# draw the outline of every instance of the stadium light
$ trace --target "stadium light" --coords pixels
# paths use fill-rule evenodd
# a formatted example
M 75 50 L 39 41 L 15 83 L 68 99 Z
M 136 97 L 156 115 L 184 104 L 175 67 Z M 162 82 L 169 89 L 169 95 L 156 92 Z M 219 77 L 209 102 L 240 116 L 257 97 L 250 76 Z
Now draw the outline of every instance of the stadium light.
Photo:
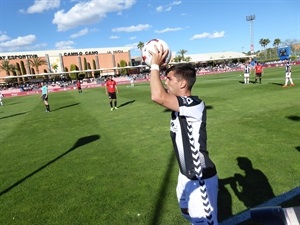
M 250 51 L 252 55 L 254 52 L 254 42 L 253 27 L 253 22 L 255 19 L 255 15 L 248 15 L 250 16 L 246 16 L 246 21 L 250 22 L 250 41 L 251 39 L 250 47 Z

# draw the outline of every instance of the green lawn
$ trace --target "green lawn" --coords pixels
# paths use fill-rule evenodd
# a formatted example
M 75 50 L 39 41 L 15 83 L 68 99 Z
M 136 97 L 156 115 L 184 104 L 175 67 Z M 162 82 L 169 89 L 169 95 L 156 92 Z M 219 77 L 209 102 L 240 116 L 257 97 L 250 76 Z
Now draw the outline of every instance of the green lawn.
M 107 97 L 103 88 L 83 89 L 83 95 L 78 94 L 76 90 L 49 94 L 49 100 L 52 112 L 46 113 L 39 95 L 5 98 L 4 105 L 0 110 L 0 224 L 11 225 L 106 225 L 110 224 L 125 225 L 177 225 L 188 224 L 181 216 L 177 203 L 175 191 L 178 169 L 169 136 L 169 125 L 170 113 L 152 102 L 150 98 L 149 83 L 137 83 L 134 88 L 120 85 L 118 99 L 119 109 L 111 112 Z M 244 174 L 237 162 L 237 157 L 243 157 L 252 162 L 253 167 L 251 171 L 260 170 L 268 180 L 259 183 L 255 174 L 246 181 L 254 190 L 266 190 L 266 183 L 271 186 L 274 198 L 300 186 L 300 141 L 300 67 L 293 66 L 294 87 L 281 88 L 284 81 L 284 68 L 266 69 L 261 84 L 244 85 L 241 72 L 229 72 L 224 74 L 199 76 L 194 87 L 194 94 L 203 99 L 208 107 L 208 146 L 211 157 L 216 164 L 220 179 L 233 178 L 235 173 Z M 249 190 L 239 199 L 232 189 L 229 182 L 220 190 L 219 217 L 223 220 L 246 210 L 245 201 L 250 198 L 252 206 L 260 204 L 267 200 Z M 289 200 L 289 206 L 299 203 L 299 197 Z

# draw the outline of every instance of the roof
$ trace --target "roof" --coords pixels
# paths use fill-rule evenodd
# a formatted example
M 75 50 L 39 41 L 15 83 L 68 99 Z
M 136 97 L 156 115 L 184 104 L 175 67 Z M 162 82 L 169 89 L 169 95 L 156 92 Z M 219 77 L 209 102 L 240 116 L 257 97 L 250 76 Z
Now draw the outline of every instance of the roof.
M 250 56 L 243 53 L 237 52 L 218 52 L 216 53 L 196 54 L 189 54 L 185 55 L 185 57 L 189 57 L 191 58 L 191 62 L 201 62 L 219 60 L 229 59 L 244 58 L 250 58 L 254 56 Z

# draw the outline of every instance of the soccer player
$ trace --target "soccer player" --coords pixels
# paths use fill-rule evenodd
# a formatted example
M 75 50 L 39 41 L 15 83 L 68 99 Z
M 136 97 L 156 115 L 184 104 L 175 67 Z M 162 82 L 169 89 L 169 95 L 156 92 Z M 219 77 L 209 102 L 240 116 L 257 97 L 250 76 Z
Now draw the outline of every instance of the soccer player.
M 46 112 L 50 112 L 50 106 L 48 102 L 48 86 L 46 82 L 43 82 L 43 85 L 41 89 L 42 92 L 41 97 L 43 101 L 46 108 Z
M 259 80 L 260 85 L 261 83 L 261 79 L 263 72 L 263 66 L 258 62 L 257 61 L 255 68 L 255 76 L 256 74 L 255 78 L 255 82 L 253 83 L 257 83 L 258 78 Z
M 160 78 L 160 66 L 163 65 L 164 60 L 168 53 L 166 51 L 162 54 L 162 45 L 152 53 L 152 59 L 150 81 L 151 99 L 156 103 L 172 111 L 171 113 L 170 134 L 179 167 L 179 172 L 177 186 L 176 190 L 178 202 L 183 216 L 185 218 L 194 225 L 218 224 L 217 217 L 218 179 L 216 168 L 208 153 L 207 147 L 206 116 L 207 116 L 205 103 L 196 96 L 192 95 L 191 91 L 196 79 L 196 69 L 190 64 L 184 63 L 175 65 L 167 69 L 165 73 L 166 77 L 165 84 L 168 90 L 165 90 Z
M 118 89 L 116 81 L 115 82 L 112 78 L 112 76 L 109 76 L 107 81 L 105 83 L 105 87 L 106 93 L 108 96 L 111 109 L 112 112 L 114 109 L 118 109 L 117 106 L 117 97 Z
M 80 80 L 77 80 L 76 84 L 78 92 L 78 93 L 82 94 L 82 89 Z
M 244 68 L 244 84 L 249 84 L 249 76 L 250 78 L 251 69 L 249 63 L 250 62 L 246 62 Z
M 0 105 L 3 106 L 3 104 L 2 100 L 4 97 L 4 96 L 0 91 Z
M 283 87 L 287 87 L 288 83 L 289 82 L 290 82 L 290 86 L 294 86 L 294 84 L 291 75 L 292 77 L 291 71 L 292 73 L 291 66 L 289 60 L 286 60 L 285 69 L 285 85 L 284 83 Z

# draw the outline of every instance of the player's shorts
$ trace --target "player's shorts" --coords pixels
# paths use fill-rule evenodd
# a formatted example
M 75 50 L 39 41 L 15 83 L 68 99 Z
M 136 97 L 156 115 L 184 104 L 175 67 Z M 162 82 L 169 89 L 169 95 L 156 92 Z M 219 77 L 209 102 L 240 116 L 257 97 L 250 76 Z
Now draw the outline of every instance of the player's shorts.
M 45 101 L 49 100 L 48 99 L 48 95 L 44 94 L 42 96 L 42 100 Z
M 257 78 L 258 77 L 261 77 L 262 75 L 262 73 L 256 73 Z
M 81 87 L 77 87 L 78 91 L 79 90 L 83 89 Z
M 250 74 L 248 73 L 244 73 L 244 77 L 247 78 L 249 78 Z
M 187 208 L 191 219 L 191 224 L 209 224 L 208 222 L 214 221 L 215 222 L 210 224 L 217 224 L 217 210 L 218 188 L 218 176 L 216 175 L 210 178 L 199 181 L 200 180 L 190 180 L 179 171 L 177 188 L 176 188 L 178 203 L 179 201 L 180 208 Z M 206 222 L 206 218 L 208 218 Z
M 286 72 L 286 78 L 290 78 L 291 76 L 291 72 Z
M 109 99 L 116 99 L 116 92 L 111 92 L 113 93 L 108 92 L 108 95 Z

